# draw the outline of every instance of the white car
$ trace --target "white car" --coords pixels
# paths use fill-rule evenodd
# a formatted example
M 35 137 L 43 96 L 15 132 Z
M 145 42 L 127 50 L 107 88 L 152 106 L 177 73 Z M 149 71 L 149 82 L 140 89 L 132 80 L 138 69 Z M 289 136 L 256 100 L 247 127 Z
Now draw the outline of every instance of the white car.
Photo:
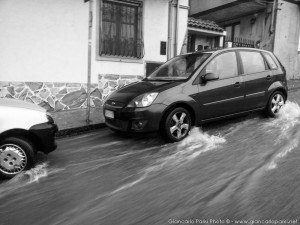
M 55 140 L 55 134 L 58 130 L 57 126 L 54 122 L 53 118 L 47 113 L 45 109 L 34 104 L 18 100 L 2 98 L 0 101 L 0 176 L 7 178 L 10 178 L 20 173 L 21 171 L 29 169 L 34 166 L 36 159 L 36 154 L 38 150 L 46 154 L 55 150 L 57 146 Z

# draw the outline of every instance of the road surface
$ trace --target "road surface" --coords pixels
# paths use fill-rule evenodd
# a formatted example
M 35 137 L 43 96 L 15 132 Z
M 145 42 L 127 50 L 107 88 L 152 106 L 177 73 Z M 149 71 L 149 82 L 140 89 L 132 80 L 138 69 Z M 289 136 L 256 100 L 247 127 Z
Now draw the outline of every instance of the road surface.
M 193 129 L 188 138 L 179 143 L 167 144 L 157 136 L 133 137 L 121 137 L 114 134 L 107 128 L 90 133 L 58 140 L 58 149 L 46 157 L 39 154 L 39 163 L 35 168 L 8 181 L 0 181 L 0 225 L 65 225 L 82 224 L 125 225 L 134 224 L 138 225 L 189 224 L 236 224 L 242 222 L 246 224 L 273 224 L 285 221 L 294 224 L 300 223 L 300 106 L 300 91 L 290 93 L 289 101 L 284 107 L 279 118 L 273 119 L 266 118 L 260 114 L 220 122 Z

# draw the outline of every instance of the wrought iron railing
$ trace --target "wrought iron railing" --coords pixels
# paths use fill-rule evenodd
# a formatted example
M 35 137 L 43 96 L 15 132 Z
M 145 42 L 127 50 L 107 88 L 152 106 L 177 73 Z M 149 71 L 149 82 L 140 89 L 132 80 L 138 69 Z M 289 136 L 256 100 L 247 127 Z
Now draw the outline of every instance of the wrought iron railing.
M 225 46 L 231 45 L 230 44 L 230 42 L 232 46 L 230 47 L 244 47 L 255 48 L 255 41 L 253 40 L 248 39 L 244 38 L 238 37 L 231 38 L 230 36 L 226 36 L 225 39 L 224 47 Z

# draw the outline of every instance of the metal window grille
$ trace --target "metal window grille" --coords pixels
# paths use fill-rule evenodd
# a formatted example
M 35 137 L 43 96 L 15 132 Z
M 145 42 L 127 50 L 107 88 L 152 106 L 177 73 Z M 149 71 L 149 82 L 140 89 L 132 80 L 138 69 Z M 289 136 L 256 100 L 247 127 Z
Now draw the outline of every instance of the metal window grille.
M 100 8 L 101 12 L 100 22 L 101 24 L 99 49 L 100 55 L 113 56 L 119 57 L 142 58 L 144 54 L 143 42 L 142 23 L 142 2 L 138 1 L 129 1 L 107 0 L 103 0 Z

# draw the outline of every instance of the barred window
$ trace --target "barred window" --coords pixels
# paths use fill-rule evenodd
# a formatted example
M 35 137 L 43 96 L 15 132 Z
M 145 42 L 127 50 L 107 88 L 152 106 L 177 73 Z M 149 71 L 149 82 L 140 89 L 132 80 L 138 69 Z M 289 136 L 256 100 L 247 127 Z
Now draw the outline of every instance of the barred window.
M 101 5 L 100 12 L 100 21 L 101 27 L 100 25 L 99 51 L 100 55 L 121 57 L 142 58 L 144 49 L 143 50 L 142 16 L 142 2 L 138 1 L 103 0 Z

